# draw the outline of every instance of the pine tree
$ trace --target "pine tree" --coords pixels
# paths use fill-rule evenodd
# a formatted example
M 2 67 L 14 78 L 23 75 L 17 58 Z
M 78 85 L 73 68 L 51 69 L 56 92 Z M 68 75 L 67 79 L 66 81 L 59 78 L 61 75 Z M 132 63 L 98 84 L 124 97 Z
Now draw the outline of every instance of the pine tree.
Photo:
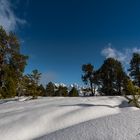
M 46 96 L 46 91 L 43 85 L 41 85 L 43 84 L 39 85 L 37 91 L 38 89 L 39 95 L 40 96 Z
M 124 84 L 124 95 L 129 102 L 130 103 L 139 108 L 140 108 L 140 101 L 139 103 L 140 95 L 140 54 L 136 53 L 133 53 L 132 60 L 131 58 L 130 65 L 130 69 L 127 70 L 131 73 L 128 74 L 132 77 L 125 79 Z M 127 96 L 128 95 L 130 96 Z
M 35 99 L 36 99 L 39 94 L 39 89 L 38 91 L 40 76 L 41 78 L 41 72 L 40 74 L 38 70 L 33 70 L 31 74 L 28 75 L 28 76 L 30 80 L 30 92 L 34 100 Z
M 16 36 L 12 33 L 6 33 L 6 32 L 1 26 L 0 28 L 0 90 L 3 96 L 3 97 L 7 97 L 7 95 L 3 95 L 9 93 L 12 91 L 7 91 L 11 89 L 9 89 L 9 85 L 11 83 L 13 84 L 13 87 L 10 88 L 16 88 L 12 90 L 15 91 L 16 91 L 16 95 L 19 89 L 19 84 L 23 75 L 24 69 L 26 64 L 27 56 L 21 54 L 20 51 L 20 43 Z M 10 96 L 15 96 L 15 94 L 13 91 L 12 93 L 14 94 Z M 8 84 L 7 85 L 7 81 L 9 81 L 9 84 Z
M 64 97 L 68 96 L 68 91 L 67 87 L 59 86 L 58 90 L 55 92 L 55 96 L 64 96 Z
M 129 68 L 130 75 L 135 85 L 139 86 L 140 88 L 140 54 L 136 53 L 134 53 L 130 63 L 130 70 Z
M 88 83 L 90 86 L 90 88 L 92 96 L 96 95 L 95 94 L 95 92 L 93 90 L 94 76 L 94 69 L 93 65 L 89 64 L 85 64 L 82 66 L 82 70 L 84 74 L 83 73 L 82 78 L 83 82 L 87 85 Z
M 51 82 L 49 82 L 46 87 L 46 96 L 55 96 L 55 87 L 53 83 Z
M 140 88 L 139 87 L 134 85 L 132 81 L 130 79 L 126 79 L 125 82 L 124 95 L 126 98 L 127 100 L 128 98 L 129 103 L 132 104 L 137 107 L 140 108 L 140 101 L 139 103 L 140 95 Z M 133 96 L 130 97 L 131 94 Z M 128 94 L 129 96 L 127 96 Z
M 99 79 L 98 79 L 100 83 L 100 88 L 99 90 L 106 95 L 111 95 L 109 96 L 116 95 L 120 95 L 122 94 L 123 82 L 123 81 L 126 76 L 125 72 L 123 70 L 121 63 L 117 60 L 116 60 L 113 58 L 110 58 L 106 59 L 101 67 L 98 71 L 97 73 L 99 74 Z
M 8 98 L 15 97 L 16 95 L 16 86 L 13 79 L 9 77 L 6 82 L 5 85 L 5 93 L 6 91 L 5 97 Z
M 22 78 L 22 79 L 20 83 L 21 84 L 20 87 L 22 87 L 18 90 L 20 90 L 19 95 L 20 96 L 32 96 L 31 89 L 32 91 L 31 84 L 31 80 L 28 75 L 24 75 Z
M 78 97 L 79 95 L 78 90 L 74 87 L 70 90 L 69 95 L 71 97 Z

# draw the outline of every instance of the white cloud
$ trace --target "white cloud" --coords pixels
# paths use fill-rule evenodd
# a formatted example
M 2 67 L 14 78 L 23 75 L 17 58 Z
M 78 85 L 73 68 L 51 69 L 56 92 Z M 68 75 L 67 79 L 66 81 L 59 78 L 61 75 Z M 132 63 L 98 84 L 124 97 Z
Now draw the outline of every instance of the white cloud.
M 124 51 L 120 51 L 112 47 L 110 43 L 106 48 L 104 48 L 101 52 L 102 55 L 106 57 L 104 58 L 110 58 L 111 57 L 116 59 L 120 61 L 121 63 L 122 61 L 122 63 L 125 67 L 129 64 L 132 57 L 132 54 L 136 52 L 136 53 L 140 53 L 140 48 L 135 47 L 133 48 L 126 48 L 122 50 Z
M 7 32 L 12 31 L 14 31 L 19 24 L 25 24 L 26 22 L 25 20 L 18 18 L 15 14 L 13 9 L 13 5 L 12 5 L 10 0 L 0 0 L 0 25 L 2 25 L 5 29 Z
M 134 47 L 136 48 L 133 48 L 132 52 L 135 53 L 135 52 L 140 53 L 140 48 Z

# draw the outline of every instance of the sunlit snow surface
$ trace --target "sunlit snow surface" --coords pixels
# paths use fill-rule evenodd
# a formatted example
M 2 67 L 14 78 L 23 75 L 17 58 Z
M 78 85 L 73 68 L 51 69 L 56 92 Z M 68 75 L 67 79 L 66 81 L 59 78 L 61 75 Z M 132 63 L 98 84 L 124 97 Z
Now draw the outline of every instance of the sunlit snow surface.
M 75 98 L 69 97 L 46 97 L 35 100 L 24 101 L 24 99 L 16 100 L 11 100 L 5 101 L 0 100 L 0 140 L 34 140 L 32 139 L 39 140 L 140 140 L 140 112 L 137 108 L 129 106 L 126 101 L 123 97 L 73 97 Z

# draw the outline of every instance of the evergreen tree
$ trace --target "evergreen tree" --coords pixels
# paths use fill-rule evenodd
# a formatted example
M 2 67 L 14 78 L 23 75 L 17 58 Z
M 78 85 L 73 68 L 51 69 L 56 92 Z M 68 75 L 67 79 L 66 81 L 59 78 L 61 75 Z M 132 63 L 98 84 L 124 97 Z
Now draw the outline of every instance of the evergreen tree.
M 127 70 L 131 73 L 128 74 L 131 76 L 131 80 L 130 78 L 125 79 L 124 84 L 124 95 L 129 102 L 130 103 L 139 108 L 140 108 L 140 101 L 139 103 L 140 95 L 140 54 L 136 53 L 133 53 L 133 56 L 130 62 L 130 69 Z M 130 96 L 127 96 L 128 95 Z
M 113 58 L 109 58 L 105 60 L 104 63 L 98 71 L 97 73 L 99 74 L 99 79 L 98 79 L 100 83 L 100 91 L 106 95 L 111 95 L 109 96 L 116 95 L 121 95 L 122 93 L 123 83 L 124 79 L 126 76 L 125 72 L 123 70 L 121 63 L 117 60 L 116 60 Z
M 4 87 L 3 88 L 4 90 L 3 94 L 4 92 L 3 97 L 4 98 L 10 98 L 16 96 L 17 92 L 16 91 L 17 83 L 16 79 L 17 81 L 16 77 L 13 77 L 14 73 L 14 70 L 12 69 L 13 68 L 8 65 L 4 67 L 6 68 L 4 69 L 6 73 L 5 72 L 4 81 Z
M 69 95 L 71 97 L 78 97 L 79 95 L 78 90 L 74 87 L 70 90 Z
M 38 86 L 39 96 L 46 96 L 46 91 L 43 85 L 42 84 Z
M 49 82 L 46 87 L 46 96 L 55 96 L 55 85 L 51 82 Z
M 31 74 L 28 75 L 29 79 L 30 79 L 30 83 L 28 84 L 30 84 L 29 89 L 30 87 L 30 92 L 33 97 L 33 99 L 36 99 L 39 94 L 39 89 L 38 91 L 40 76 L 41 78 L 41 72 L 40 74 L 38 70 L 33 70 Z
M 68 91 L 67 87 L 59 86 L 58 90 L 55 92 L 55 96 L 64 96 L 64 97 L 68 96 Z
M 8 80 L 6 82 L 6 97 L 11 98 L 11 97 L 15 97 L 16 95 L 16 87 L 13 79 L 12 78 L 8 78 Z
M 126 98 L 127 100 L 128 98 L 129 103 L 132 104 L 137 107 L 140 108 L 140 101 L 139 103 L 140 95 L 140 88 L 139 87 L 134 85 L 132 81 L 130 79 L 126 79 L 125 82 L 124 91 L 124 95 Z M 133 96 L 130 96 L 131 94 Z M 128 94 L 129 96 L 127 96 Z
M 20 83 L 21 85 L 20 86 L 21 88 L 20 89 L 19 96 L 32 96 L 31 89 L 32 91 L 31 86 L 31 80 L 28 75 L 24 75 L 22 78 L 21 82 Z
M 85 64 L 82 66 L 82 70 L 84 74 L 83 73 L 82 78 L 83 82 L 87 85 L 88 83 L 90 86 L 91 93 L 94 97 L 95 93 L 93 90 L 93 86 L 94 80 L 93 81 L 94 77 L 94 69 L 93 65 L 89 64 Z
M 1 26 L 0 29 L 0 90 L 3 96 L 3 97 L 7 97 L 7 95 L 3 95 L 9 93 L 12 91 L 7 91 L 11 89 L 7 88 L 9 87 L 14 88 L 12 94 L 14 94 L 10 96 L 15 96 L 15 92 L 17 93 L 18 92 L 19 84 L 23 75 L 24 69 L 26 64 L 27 56 L 21 54 L 20 51 L 20 43 L 16 36 L 12 33 L 6 33 L 6 32 Z M 10 84 L 14 85 L 11 87 Z M 10 97 L 9 94 L 8 97 Z M 7 82 L 8 81 L 10 82 Z
M 136 53 L 134 53 L 130 63 L 130 70 L 129 68 L 130 76 L 131 76 L 134 83 L 136 85 L 140 87 L 140 54 Z

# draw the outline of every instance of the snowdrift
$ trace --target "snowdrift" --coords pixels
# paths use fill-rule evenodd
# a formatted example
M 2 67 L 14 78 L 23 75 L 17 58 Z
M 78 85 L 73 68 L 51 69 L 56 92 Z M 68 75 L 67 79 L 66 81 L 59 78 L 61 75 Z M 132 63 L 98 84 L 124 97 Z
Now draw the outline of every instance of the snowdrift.
M 139 138 L 140 117 L 140 113 L 137 108 L 129 106 L 126 100 L 122 97 L 74 97 L 76 98 L 69 97 L 63 98 L 65 97 L 47 97 L 45 98 L 41 98 L 36 100 L 22 101 L 17 101 L 17 100 L 10 102 L 0 102 L 0 140 L 29 140 L 36 139 L 41 140 L 39 139 L 54 140 L 79 140 L 77 139 L 84 140 L 120 140 L 134 140 Z
M 55 132 L 42 137 L 35 139 L 38 140 L 140 140 L 140 111 L 132 111 L 134 112 L 129 111 L 131 112 L 120 113 L 122 114 L 113 115 L 97 119 L 88 121 L 71 127 L 61 130 Z

